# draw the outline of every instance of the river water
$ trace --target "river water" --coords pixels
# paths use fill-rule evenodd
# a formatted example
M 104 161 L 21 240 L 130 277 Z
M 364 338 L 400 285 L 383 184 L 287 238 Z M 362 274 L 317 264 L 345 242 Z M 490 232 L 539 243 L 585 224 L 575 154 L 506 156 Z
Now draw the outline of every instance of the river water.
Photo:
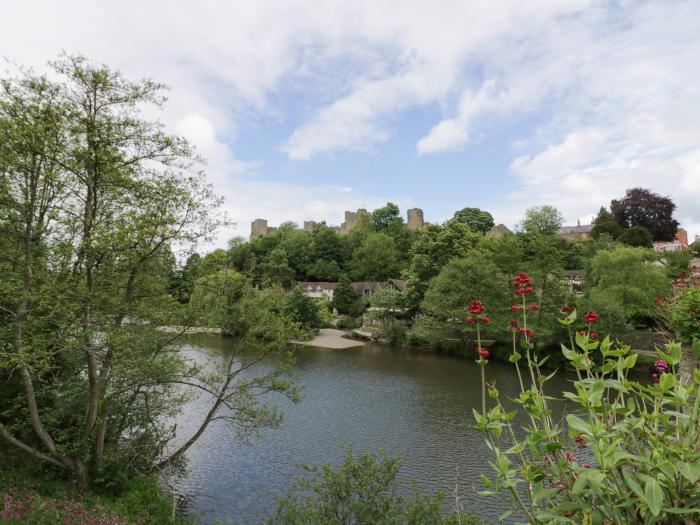
M 171 487 L 184 501 L 187 514 L 200 517 L 205 524 L 217 519 L 234 524 L 259 524 L 275 510 L 278 497 L 286 492 L 301 473 L 300 464 L 341 463 L 345 444 L 353 443 L 356 450 L 383 448 L 389 455 L 405 456 L 406 460 L 398 478 L 408 493 L 411 478 L 416 478 L 418 488 L 427 493 L 445 492 L 447 512 L 459 507 L 492 518 L 511 507 L 506 495 L 482 497 L 481 473 L 490 473 L 487 461 L 492 458 L 482 435 L 472 430 L 472 409 L 480 409 L 480 374 L 478 365 L 472 360 L 419 351 L 396 350 L 368 343 L 365 347 L 341 350 L 302 348 L 297 351 L 296 374 L 304 390 L 304 399 L 296 405 L 282 397 L 273 401 L 284 413 L 285 419 L 279 428 L 265 430 L 248 444 L 241 444 L 226 423 L 214 423 L 188 453 L 188 474 L 168 481 Z M 487 379 L 496 383 L 503 396 L 515 396 L 519 390 L 517 376 L 511 365 L 492 361 L 487 367 Z M 206 359 L 216 359 L 232 347 L 232 340 L 217 336 L 197 336 L 188 351 Z M 206 405 L 202 399 L 189 404 L 177 429 L 185 435 L 205 415 Z M 568 381 L 566 377 L 556 377 L 547 383 L 547 392 L 558 396 Z

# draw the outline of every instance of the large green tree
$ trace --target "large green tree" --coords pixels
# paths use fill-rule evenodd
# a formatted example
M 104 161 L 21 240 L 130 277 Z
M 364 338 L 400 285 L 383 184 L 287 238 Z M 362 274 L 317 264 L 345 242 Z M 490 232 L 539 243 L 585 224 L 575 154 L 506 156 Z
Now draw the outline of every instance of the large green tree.
M 526 233 L 535 234 L 556 234 L 563 224 L 563 216 L 559 210 L 552 206 L 548 205 L 543 206 L 533 207 L 527 209 L 524 217 L 520 225 L 521 229 Z
M 628 319 L 655 317 L 658 313 L 655 300 L 658 296 L 667 294 L 670 288 L 670 284 L 661 267 L 655 264 L 656 256 L 651 250 L 631 247 L 619 247 L 610 251 L 599 251 L 591 260 L 588 275 L 587 284 L 590 294 L 599 297 L 606 296 L 610 297 L 623 306 Z
M 380 281 L 389 279 L 399 277 L 399 259 L 394 240 L 387 233 L 371 233 L 353 253 L 351 264 L 351 274 L 354 279 L 360 281 Z
M 493 217 L 489 212 L 477 208 L 467 207 L 455 212 L 452 220 L 466 224 L 472 231 L 484 234 L 488 232 L 495 224 Z
M 217 377 L 186 361 L 176 345 L 178 334 L 161 332 L 154 327 L 179 321 L 170 288 L 175 258 L 173 250 L 209 237 L 218 224 L 216 199 L 205 181 L 189 143 L 166 133 L 160 123 L 144 119 L 141 109 L 163 103 L 162 86 L 150 80 L 132 81 L 106 66 L 95 65 L 80 57 L 63 57 L 53 65 L 56 74 L 50 80 L 21 73 L 17 79 L 4 79 L 0 93 L 0 229 L 9 251 L 2 254 L 0 354 L 0 381 L 11 395 L 0 398 L 0 438 L 13 447 L 66 472 L 84 486 L 118 468 L 122 472 L 149 471 L 179 458 L 226 406 L 248 428 L 272 422 L 268 412 L 253 403 L 255 391 L 238 383 L 239 358 L 225 361 Z M 211 394 L 211 410 L 204 416 L 200 428 L 177 449 L 171 450 L 172 430 L 162 422 L 177 411 L 186 389 Z M 250 316 L 241 332 L 252 348 L 279 351 L 290 332 L 280 325 L 279 331 L 264 335 L 254 322 L 288 318 L 264 299 L 251 296 L 249 309 L 238 310 Z M 292 395 L 289 384 L 266 375 L 258 384 Z

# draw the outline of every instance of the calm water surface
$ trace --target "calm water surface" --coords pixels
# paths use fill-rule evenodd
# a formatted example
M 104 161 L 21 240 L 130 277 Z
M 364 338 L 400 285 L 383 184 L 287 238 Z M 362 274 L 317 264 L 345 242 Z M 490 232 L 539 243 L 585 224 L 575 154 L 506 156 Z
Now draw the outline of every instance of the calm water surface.
M 446 493 L 446 510 L 455 510 L 457 493 L 459 505 L 485 516 L 495 517 L 510 506 L 506 496 L 487 497 L 476 494 L 483 489 L 478 475 L 489 472 L 490 453 L 484 443 L 484 436 L 470 429 L 473 408 L 480 409 L 480 368 L 471 360 L 414 351 L 393 350 L 382 346 L 368 345 L 362 348 L 343 350 L 303 348 L 297 352 L 296 373 L 300 384 L 304 386 L 304 398 L 298 405 L 279 397 L 274 402 L 286 415 L 280 428 L 266 430 L 247 445 L 238 442 L 230 427 L 216 422 L 188 452 L 188 475 L 170 481 L 170 485 L 186 502 L 187 513 L 201 517 L 206 524 L 218 519 L 235 524 L 259 524 L 275 510 L 277 497 L 285 493 L 302 472 L 298 464 L 341 463 L 345 443 L 354 442 L 356 450 L 383 448 L 388 454 L 406 456 L 406 462 L 400 473 L 401 484 L 408 492 L 411 478 L 416 478 L 419 489 L 431 493 L 440 490 Z M 495 381 L 502 395 L 513 396 L 519 391 L 517 377 L 511 365 L 493 362 L 487 366 L 487 378 Z M 220 337 L 197 337 L 189 351 L 207 359 L 216 359 L 231 346 L 231 341 Z M 178 425 L 184 438 L 206 412 L 204 400 L 194 400 L 187 408 Z M 558 394 L 569 380 L 556 376 L 548 385 L 548 392 Z

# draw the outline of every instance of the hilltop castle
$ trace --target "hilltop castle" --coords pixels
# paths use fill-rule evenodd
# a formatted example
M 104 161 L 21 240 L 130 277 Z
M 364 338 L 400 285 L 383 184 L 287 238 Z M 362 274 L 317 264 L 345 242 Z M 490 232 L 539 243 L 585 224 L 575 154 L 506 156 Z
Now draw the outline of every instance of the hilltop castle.
M 344 211 L 344 222 L 336 229 L 339 235 L 344 235 L 353 230 L 362 217 L 369 217 L 369 213 L 365 208 L 361 208 L 354 212 L 350 211 Z M 265 219 L 255 219 L 251 224 L 250 240 L 267 235 L 278 229 L 276 227 L 268 226 L 268 221 Z M 407 211 L 407 228 L 412 230 L 421 228 L 425 225 L 423 211 L 418 208 L 412 208 Z M 313 232 L 318 223 L 312 220 L 303 221 L 303 230 Z

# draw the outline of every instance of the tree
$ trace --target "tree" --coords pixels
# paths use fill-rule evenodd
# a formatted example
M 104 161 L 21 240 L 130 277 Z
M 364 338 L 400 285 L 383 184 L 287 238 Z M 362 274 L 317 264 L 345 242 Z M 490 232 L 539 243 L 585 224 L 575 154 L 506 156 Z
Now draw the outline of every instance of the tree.
M 319 303 L 314 299 L 304 294 L 297 285 L 287 294 L 285 307 L 288 316 L 293 320 L 298 323 L 301 328 L 305 330 L 314 330 L 320 327 L 322 323 Z
M 443 498 L 442 493 L 432 497 L 425 496 L 416 491 L 410 499 L 399 495 L 396 477 L 403 463 L 397 457 L 389 458 L 382 450 L 375 454 L 368 451 L 356 454 L 349 448 L 341 465 L 337 469 L 328 464 L 320 466 L 305 466 L 306 476 L 298 478 L 294 489 L 281 499 L 275 514 L 269 520 L 270 525 L 324 525 L 331 524 L 344 525 L 361 524 L 394 525 L 472 525 L 479 522 L 475 516 L 463 514 L 444 517 L 441 511 Z
M 341 314 L 350 314 L 354 306 L 357 301 L 355 291 L 352 285 L 352 282 L 349 277 L 345 274 L 340 279 L 334 291 L 332 303 L 333 307 Z
M 382 320 L 385 324 L 389 324 L 400 315 L 403 309 L 403 300 L 401 292 L 392 286 L 387 285 L 379 288 L 373 292 L 370 298 L 370 306 L 374 309 L 372 315 L 376 318 Z
M 466 297 L 477 298 L 489 306 L 489 312 L 492 312 L 491 319 L 495 327 L 505 329 L 509 316 L 510 294 L 510 283 L 504 279 L 495 263 L 482 253 L 473 253 L 464 258 L 452 259 L 430 283 L 421 307 L 422 311 L 439 325 L 450 331 L 461 332 L 464 325 L 466 304 Z
M 615 239 L 619 238 L 625 229 L 616 222 L 613 216 L 605 207 L 601 207 L 597 216 L 595 219 L 591 232 L 591 237 L 595 239 L 599 238 L 601 235 L 606 234 Z
M 352 277 L 356 280 L 381 281 L 397 277 L 399 273 L 398 256 L 393 239 L 387 233 L 373 233 L 368 235 L 359 247 L 354 251 L 350 266 Z
M 453 216 L 452 220 L 465 224 L 474 232 L 484 234 L 488 232 L 495 224 L 493 217 L 489 212 L 476 208 L 467 207 L 457 211 Z
M 696 239 L 693 243 L 690 244 L 689 249 L 694 253 L 697 255 L 700 255 L 700 239 Z
M 657 315 L 655 300 L 658 296 L 667 294 L 670 286 L 662 268 L 653 264 L 655 257 L 654 253 L 644 248 L 620 247 L 610 251 L 601 251 L 596 254 L 591 261 L 587 281 L 592 295 L 604 295 L 613 298 L 624 307 L 627 319 L 651 318 Z
M 548 235 L 557 233 L 563 224 L 563 215 L 554 206 L 544 205 L 544 206 L 528 208 L 522 221 L 520 227 L 525 233 L 536 234 L 543 234 Z
M 678 337 L 684 344 L 689 345 L 695 340 L 700 341 L 700 287 L 685 288 L 670 306 L 669 321 L 672 328 L 676 333 Z
M 678 221 L 672 218 L 676 206 L 669 197 L 663 197 L 644 188 L 633 188 L 627 190 L 624 198 L 611 201 L 611 212 L 616 222 L 626 229 L 635 226 L 644 227 L 650 232 L 654 241 L 673 241 L 678 228 Z
M 283 249 L 276 248 L 267 255 L 260 266 L 262 277 L 272 283 L 283 286 L 289 286 L 294 278 L 295 271 L 289 265 L 287 254 Z
M 215 419 L 228 419 L 242 434 L 276 422 L 279 416 L 258 401 L 257 394 L 267 390 L 295 397 L 294 387 L 288 380 L 288 362 L 257 377 L 241 378 L 241 371 L 269 354 L 284 352 L 288 338 L 296 333 L 296 325 L 285 315 L 282 296 L 247 289 L 223 327 L 238 333 L 243 347 L 223 360 L 217 375 L 186 360 L 178 347 L 178 334 L 155 329 L 182 321 L 169 288 L 175 258 L 171 247 L 191 247 L 199 240 L 208 239 L 216 227 L 219 202 L 206 183 L 188 142 L 165 133 L 161 123 L 145 120 L 139 110 L 162 102 L 161 85 L 148 80 L 133 82 L 105 66 L 95 66 L 82 57 L 64 57 L 54 65 L 56 81 L 24 75 L 3 81 L 0 91 L 0 242 L 16 249 L 2 253 L 0 348 L 0 381 L 12 395 L 0 398 L 0 438 L 15 449 L 66 472 L 84 487 L 112 471 L 127 475 L 155 470 L 178 460 Z M 211 394 L 211 404 L 198 429 L 173 451 L 173 430 L 164 422 L 178 411 L 184 398 L 193 391 Z
M 377 231 L 388 231 L 392 225 L 403 225 L 403 221 L 400 214 L 400 209 L 396 204 L 389 202 L 383 207 L 375 209 L 371 215 L 371 220 L 372 224 Z
M 319 259 L 310 264 L 307 271 L 307 274 L 310 280 L 334 282 L 338 280 L 342 274 L 342 270 L 338 263 L 333 260 Z
M 222 269 L 215 273 L 201 277 L 195 282 L 189 303 L 194 323 L 216 328 L 221 328 L 228 323 L 228 319 L 232 314 L 232 309 L 242 298 L 248 285 L 244 276 L 235 270 L 227 269 Z
M 651 233 L 645 228 L 641 226 L 633 226 L 623 230 L 622 234 L 619 237 L 619 241 L 629 246 L 644 247 L 649 248 L 653 247 L 653 241 Z

